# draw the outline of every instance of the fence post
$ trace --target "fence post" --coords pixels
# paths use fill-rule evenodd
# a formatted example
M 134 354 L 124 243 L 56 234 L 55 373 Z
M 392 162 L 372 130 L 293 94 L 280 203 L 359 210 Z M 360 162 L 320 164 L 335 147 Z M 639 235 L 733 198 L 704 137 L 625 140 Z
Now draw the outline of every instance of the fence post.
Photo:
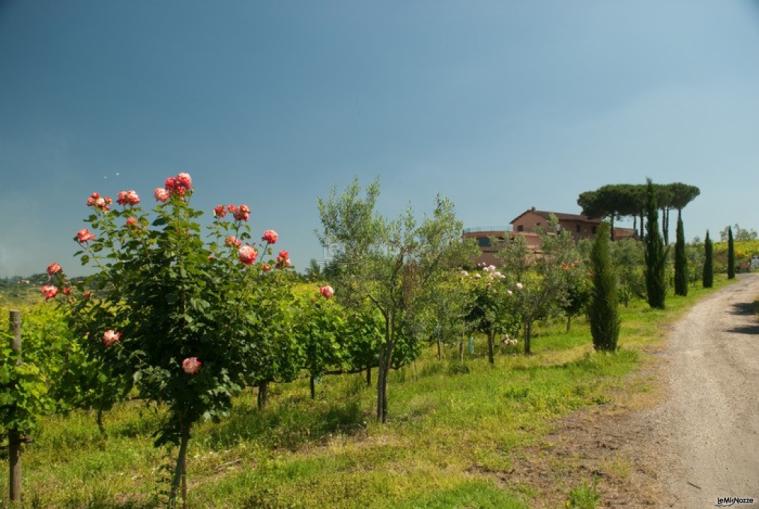
M 21 480 L 22 476 L 21 463 L 21 438 L 18 429 L 11 429 L 8 431 L 9 473 L 9 495 L 11 503 L 21 502 Z M 9 318 L 11 337 L 11 347 L 19 356 L 18 360 L 20 363 L 21 345 L 21 313 L 17 310 L 11 310 Z

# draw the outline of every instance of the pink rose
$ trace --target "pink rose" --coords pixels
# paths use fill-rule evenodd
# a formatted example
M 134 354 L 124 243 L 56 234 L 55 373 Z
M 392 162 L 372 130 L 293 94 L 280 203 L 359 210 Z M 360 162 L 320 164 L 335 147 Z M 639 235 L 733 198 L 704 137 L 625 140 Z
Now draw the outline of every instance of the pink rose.
M 126 221 L 126 225 L 129 227 L 133 227 L 137 226 L 138 222 L 137 218 L 133 216 L 129 216 Z
M 332 298 L 334 294 L 334 290 L 331 286 L 327 285 L 320 287 L 320 292 L 322 296 L 326 299 L 330 299 Z
M 140 203 L 140 199 L 138 194 L 134 190 L 130 190 L 126 192 L 126 203 L 130 205 L 136 205 Z
M 196 357 L 187 357 L 182 362 L 182 368 L 185 373 L 190 375 L 194 375 L 198 373 L 202 365 L 202 361 L 201 361 Z
M 266 230 L 262 236 L 262 240 L 266 241 L 269 244 L 274 244 L 277 242 L 278 238 L 278 234 L 276 231 L 272 230 Z
M 261 267 L 262 271 L 265 272 L 270 272 L 272 269 L 271 265 L 267 263 L 263 263 Z
M 214 208 L 214 216 L 220 218 L 224 218 L 227 212 L 225 206 L 220 204 L 215 207 Z
M 40 288 L 41 293 L 45 298 L 46 301 L 52 298 L 55 298 L 58 292 L 58 288 L 56 286 L 50 285 L 45 285 Z
M 127 191 L 120 191 L 117 195 L 117 200 L 116 200 L 119 205 L 124 205 L 128 204 L 127 197 Z
M 65 296 L 69 296 L 71 293 L 71 287 L 64 287 L 63 292 L 63 293 Z
M 79 243 L 85 243 L 96 238 L 95 235 L 86 228 L 78 231 L 75 238 Z
M 238 253 L 239 260 L 246 265 L 250 265 L 255 262 L 258 254 L 256 250 L 250 245 L 246 245 L 239 248 Z
M 250 209 L 246 204 L 242 204 L 238 206 L 240 207 L 236 207 L 232 213 L 236 221 L 248 221 L 250 214 Z
M 106 212 L 109 210 L 109 206 L 112 201 L 109 197 L 100 197 L 94 200 L 94 206 L 102 211 Z
M 117 332 L 113 330 L 106 330 L 103 335 L 102 339 L 103 345 L 107 348 L 111 347 L 116 343 L 120 341 L 122 334 L 121 332 Z
M 175 177 L 175 181 L 177 186 L 185 188 L 187 190 L 192 190 L 192 180 L 189 174 L 185 172 L 181 172 Z
M 168 200 L 170 198 L 170 194 L 168 190 L 163 188 L 155 188 L 154 192 L 154 196 L 156 200 L 160 202 L 164 202 Z
M 230 235 L 225 238 L 225 243 L 227 246 L 240 248 L 239 247 L 241 246 L 241 241 L 236 237 L 232 235 Z
M 92 206 L 94 205 L 96 200 L 100 198 L 100 197 L 99 193 L 95 192 L 93 192 L 87 199 L 87 204 L 88 206 Z
M 169 177 L 165 179 L 164 188 L 169 191 L 173 191 L 176 186 L 176 181 L 175 177 Z
M 290 260 L 288 251 L 285 250 L 281 250 L 278 255 L 276 259 L 276 267 L 279 269 L 283 269 L 291 266 L 291 262 Z
M 61 265 L 57 263 L 51 263 L 47 268 L 47 272 L 49 276 L 53 276 L 54 274 L 59 273 L 62 269 Z

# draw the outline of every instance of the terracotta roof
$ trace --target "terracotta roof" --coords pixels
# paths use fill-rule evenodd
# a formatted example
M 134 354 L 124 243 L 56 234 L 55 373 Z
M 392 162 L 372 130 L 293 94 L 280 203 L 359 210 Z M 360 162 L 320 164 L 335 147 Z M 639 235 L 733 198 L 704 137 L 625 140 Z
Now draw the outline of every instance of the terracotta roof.
M 593 218 L 579 214 L 575 214 L 556 212 L 537 210 L 533 208 L 525 211 L 515 218 L 510 223 L 512 224 L 527 213 L 534 213 L 548 219 L 551 214 L 555 215 L 558 220 L 573 221 L 578 221 L 596 224 L 600 224 L 601 219 Z

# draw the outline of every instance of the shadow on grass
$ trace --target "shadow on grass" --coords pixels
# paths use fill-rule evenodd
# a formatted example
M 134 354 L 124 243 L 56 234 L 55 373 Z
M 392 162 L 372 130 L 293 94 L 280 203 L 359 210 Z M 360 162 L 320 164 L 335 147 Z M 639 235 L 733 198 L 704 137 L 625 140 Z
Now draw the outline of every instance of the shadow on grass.
M 365 428 L 366 420 L 359 397 L 354 397 L 336 402 L 295 398 L 281 401 L 261 411 L 248 403 L 239 405 L 228 418 L 211 429 L 208 439 L 208 445 L 216 450 L 225 449 L 244 441 L 260 441 L 270 447 L 295 450 L 306 443 L 323 440 L 334 434 L 353 434 Z

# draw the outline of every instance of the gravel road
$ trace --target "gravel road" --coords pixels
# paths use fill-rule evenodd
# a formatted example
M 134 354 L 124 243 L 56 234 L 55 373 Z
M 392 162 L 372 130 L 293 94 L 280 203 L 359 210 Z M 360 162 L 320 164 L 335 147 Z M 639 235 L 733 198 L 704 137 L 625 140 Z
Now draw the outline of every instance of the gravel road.
M 671 495 L 674 507 L 692 508 L 715 507 L 718 497 L 753 497 L 759 507 L 759 324 L 753 303 L 759 296 L 759 275 L 744 275 L 735 283 L 697 304 L 674 326 L 665 349 L 667 398 L 654 414 L 662 463 L 667 467 L 658 475 Z M 732 507 L 752 507 L 737 504 Z

